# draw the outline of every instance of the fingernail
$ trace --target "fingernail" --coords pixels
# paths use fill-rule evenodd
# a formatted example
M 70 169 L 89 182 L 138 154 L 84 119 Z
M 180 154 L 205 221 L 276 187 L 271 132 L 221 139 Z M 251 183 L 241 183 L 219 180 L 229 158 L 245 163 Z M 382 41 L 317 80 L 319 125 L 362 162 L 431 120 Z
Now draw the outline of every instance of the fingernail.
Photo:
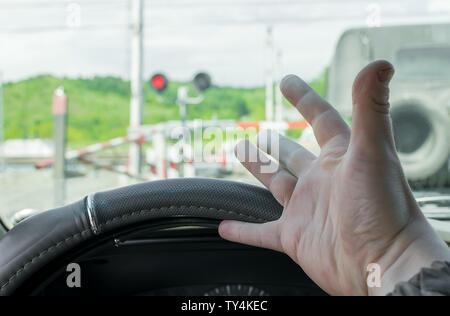
M 281 90 L 283 94 L 286 98 L 291 104 L 296 105 L 298 101 L 304 92 L 305 90 L 305 85 L 306 85 L 303 80 L 301 80 L 298 76 L 292 75 L 288 75 L 282 80 L 281 85 Z
M 390 83 L 393 77 L 395 72 L 394 69 L 390 68 L 386 69 L 385 69 L 378 72 L 378 77 L 380 82 L 386 84 Z
M 218 231 L 221 237 L 226 238 L 232 235 L 233 223 L 233 222 L 229 220 L 225 220 L 220 223 Z
M 284 76 L 282 80 L 281 79 L 281 83 L 284 83 L 291 79 L 296 77 L 295 75 L 291 74 Z

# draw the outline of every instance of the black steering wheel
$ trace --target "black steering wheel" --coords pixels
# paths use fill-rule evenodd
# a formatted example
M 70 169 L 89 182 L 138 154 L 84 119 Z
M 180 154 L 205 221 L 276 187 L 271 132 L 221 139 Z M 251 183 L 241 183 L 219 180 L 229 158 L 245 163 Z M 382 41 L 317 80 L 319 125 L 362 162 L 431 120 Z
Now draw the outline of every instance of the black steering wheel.
M 92 194 L 82 200 L 67 206 L 39 214 L 26 220 L 15 227 L 0 240 L 0 295 L 12 295 L 18 292 L 25 283 L 48 265 L 67 254 L 77 247 L 92 242 L 108 233 L 124 231 L 132 225 L 150 223 L 156 219 L 177 217 L 204 218 L 220 220 L 236 220 L 259 223 L 277 220 L 282 215 L 282 207 L 272 196 L 269 191 L 259 187 L 229 181 L 206 179 L 177 179 L 144 183 L 109 191 Z

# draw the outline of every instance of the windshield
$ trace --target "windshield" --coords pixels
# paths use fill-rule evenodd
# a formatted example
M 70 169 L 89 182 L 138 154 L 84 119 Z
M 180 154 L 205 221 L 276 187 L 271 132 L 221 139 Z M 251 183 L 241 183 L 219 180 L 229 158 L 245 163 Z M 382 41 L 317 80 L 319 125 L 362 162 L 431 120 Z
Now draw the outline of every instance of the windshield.
M 392 91 L 392 111 L 397 147 L 408 178 L 417 195 L 423 197 L 448 195 L 450 183 L 449 167 L 450 85 L 437 79 L 421 89 L 406 79 L 447 78 L 450 71 L 450 2 L 446 0 L 318 0 L 69 0 L 0 0 L 0 219 L 9 228 L 30 215 L 75 201 L 90 193 L 140 182 L 182 177 L 213 177 L 260 184 L 235 160 L 233 149 L 238 139 L 252 139 L 261 128 L 274 129 L 298 141 L 316 154 L 320 150 L 306 122 L 283 98 L 277 87 L 282 77 L 289 72 L 300 75 L 321 95 L 327 98 L 351 124 L 351 87 L 358 70 L 375 59 L 386 59 L 394 63 L 399 75 L 394 79 Z
M 408 48 L 399 50 L 396 57 L 398 67 L 397 70 L 399 75 L 413 79 L 436 78 L 450 78 L 450 73 L 447 71 L 450 66 L 450 47 L 422 47 L 418 48 Z

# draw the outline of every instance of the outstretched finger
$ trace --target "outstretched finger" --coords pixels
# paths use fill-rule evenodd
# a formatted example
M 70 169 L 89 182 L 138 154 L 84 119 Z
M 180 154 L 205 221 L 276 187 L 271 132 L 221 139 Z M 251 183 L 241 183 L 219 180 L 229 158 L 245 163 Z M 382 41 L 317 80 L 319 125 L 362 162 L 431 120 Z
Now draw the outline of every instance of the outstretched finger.
M 281 205 L 286 206 L 290 199 L 297 183 L 298 179 L 286 170 L 278 165 L 277 163 L 271 160 L 261 151 L 248 141 L 246 140 L 240 142 L 236 147 L 236 156 L 246 169 L 248 169 L 262 184 L 268 188 L 275 198 Z
M 334 108 L 325 100 L 314 91 L 308 84 L 298 77 L 294 75 L 289 75 L 284 78 L 280 86 L 281 90 L 290 103 L 296 107 L 313 128 L 318 143 L 322 147 L 334 138 L 341 143 L 348 143 L 350 136 L 350 129 L 335 108 Z
M 389 95 L 390 93 L 389 84 L 394 74 L 394 67 L 387 61 L 380 60 L 370 64 L 360 72 L 355 81 L 353 88 L 353 129 L 351 139 L 352 148 L 353 148 L 369 157 L 377 157 L 381 153 L 385 151 L 386 145 L 394 152 L 395 148 L 391 120 L 389 113 L 390 106 L 389 101 Z
M 299 177 L 302 172 L 307 169 L 316 158 L 312 153 L 302 146 L 294 141 L 273 131 L 263 130 L 257 135 L 257 146 L 263 151 L 270 155 L 277 160 L 291 172 L 294 176 Z

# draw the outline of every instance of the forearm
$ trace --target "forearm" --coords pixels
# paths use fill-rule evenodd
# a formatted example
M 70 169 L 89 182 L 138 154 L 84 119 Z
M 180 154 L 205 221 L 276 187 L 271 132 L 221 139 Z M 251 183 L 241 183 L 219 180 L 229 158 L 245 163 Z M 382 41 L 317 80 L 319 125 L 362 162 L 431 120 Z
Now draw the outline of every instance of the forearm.
M 419 273 L 421 269 L 431 267 L 432 263 L 438 261 L 445 261 L 450 262 L 450 251 L 448 247 L 438 236 L 426 221 L 419 218 L 416 222 L 411 225 L 412 227 L 405 231 L 405 236 L 400 236 L 398 241 L 393 246 L 383 259 L 386 265 L 382 277 L 380 288 L 369 288 L 369 295 L 374 295 L 383 296 L 392 292 L 397 284 L 401 282 L 406 282 Z

